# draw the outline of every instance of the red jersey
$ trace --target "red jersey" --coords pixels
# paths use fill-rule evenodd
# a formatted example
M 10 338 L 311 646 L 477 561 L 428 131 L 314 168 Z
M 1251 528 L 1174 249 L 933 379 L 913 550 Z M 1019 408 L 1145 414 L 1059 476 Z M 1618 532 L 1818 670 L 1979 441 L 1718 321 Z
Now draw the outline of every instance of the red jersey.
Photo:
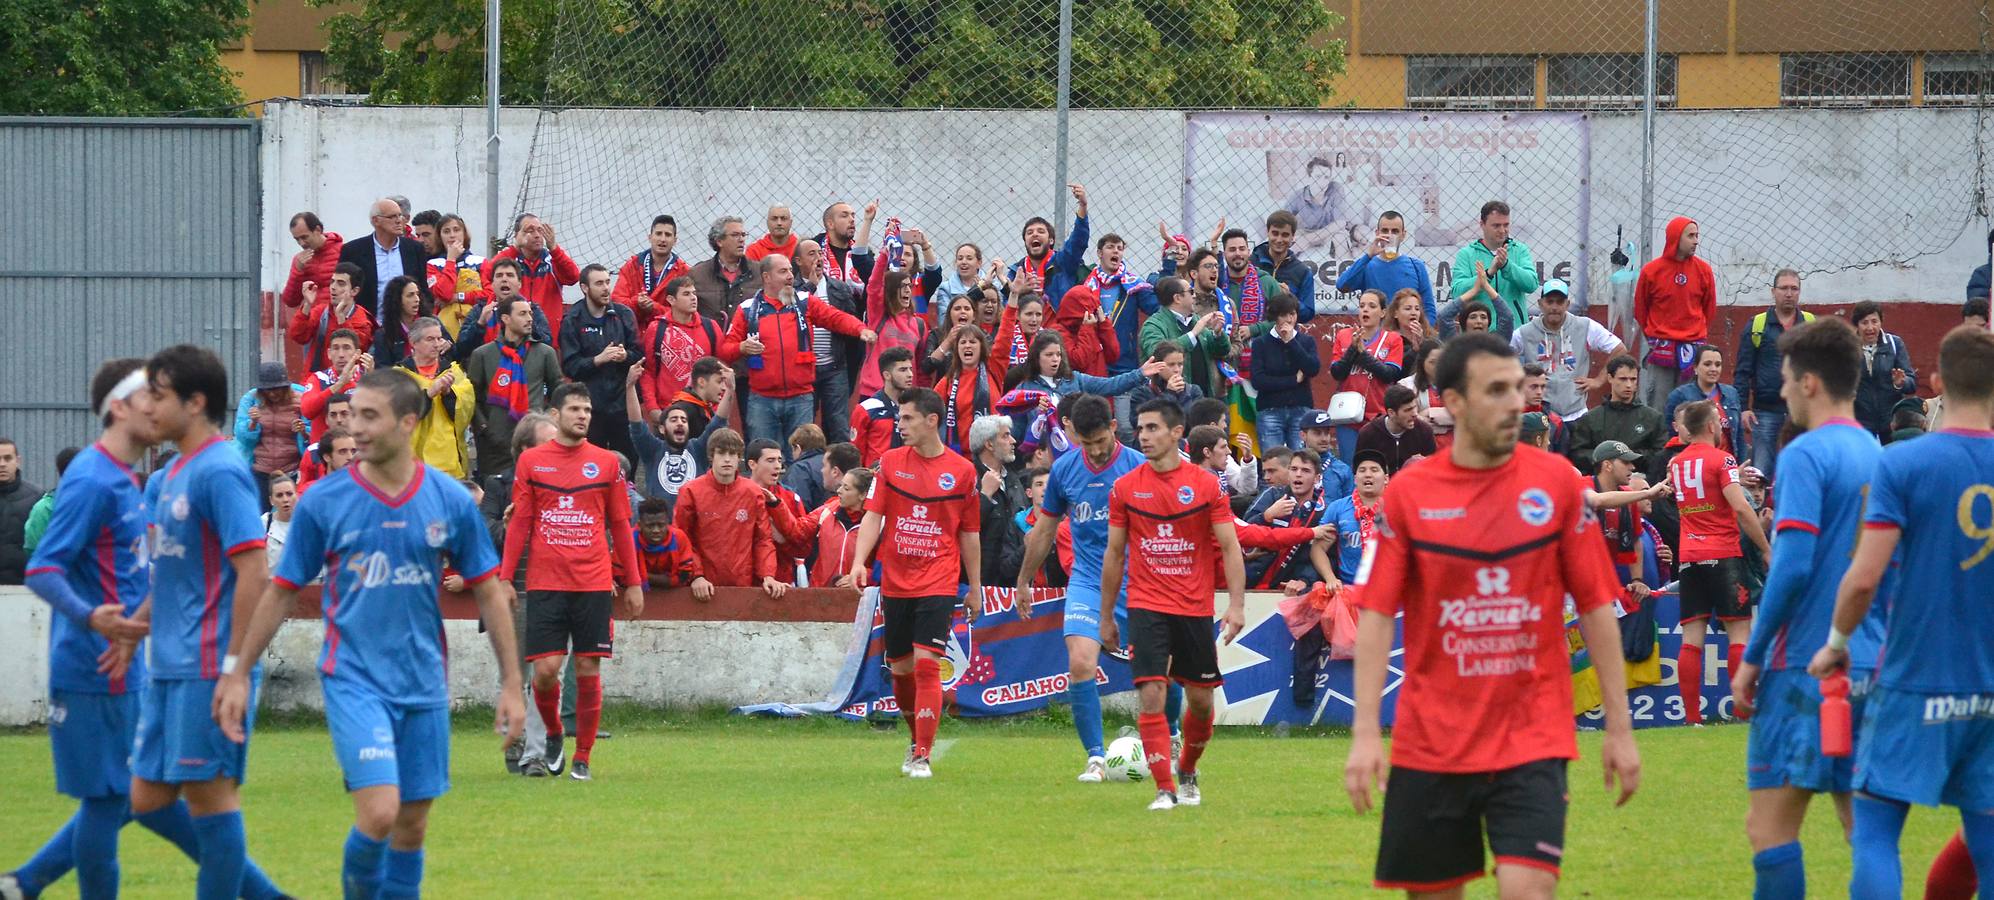
M 1159 472 L 1150 464 L 1141 465 L 1116 480 L 1109 494 L 1109 525 L 1127 532 L 1128 606 L 1174 615 L 1211 617 L 1214 613 L 1215 567 L 1221 556 L 1213 529 L 1235 521 L 1228 499 L 1213 474 L 1200 467 L 1183 462 L 1168 472 Z
M 528 591 L 606 592 L 620 586 L 643 585 L 645 569 L 637 556 L 630 519 L 628 489 L 615 454 L 585 441 L 572 447 L 554 440 L 522 452 L 516 464 L 512 498 L 513 511 L 507 528 L 501 576 L 511 582 L 529 539 L 533 542 L 526 584 Z M 610 546 L 605 552 L 605 532 Z
M 1568 593 L 1583 613 L 1611 602 L 1620 590 L 1594 518 L 1566 459 L 1522 444 L 1510 461 L 1491 471 L 1461 468 L 1446 454 L 1405 469 L 1390 482 L 1355 581 L 1359 607 L 1390 616 L 1403 612 L 1404 660 L 1391 748 L 1392 764 L 1430 772 L 1491 772 L 1546 758 L 1576 758 L 1570 663 L 1562 615 Z
M 1739 469 L 1734 456 L 1714 446 L 1698 442 L 1690 444 L 1669 463 L 1670 479 L 1675 491 L 1680 519 L 1679 562 L 1689 563 L 1742 556 L 1741 532 L 1733 510 L 1723 495 L 1726 487 L 1737 482 Z
M 962 570 L 958 533 L 980 533 L 980 497 L 975 488 L 975 470 L 967 459 L 946 450 L 934 458 L 923 457 L 912 445 L 886 451 L 864 505 L 867 511 L 881 514 L 883 521 L 876 556 L 882 567 L 880 586 L 883 596 L 902 598 L 956 596 Z
M 674 511 L 674 522 L 687 536 L 699 560 L 702 573 L 715 586 L 759 586 L 761 578 L 777 575 L 771 531 L 771 516 L 762 490 L 746 477 L 738 477 L 723 486 L 711 471 L 682 486 Z

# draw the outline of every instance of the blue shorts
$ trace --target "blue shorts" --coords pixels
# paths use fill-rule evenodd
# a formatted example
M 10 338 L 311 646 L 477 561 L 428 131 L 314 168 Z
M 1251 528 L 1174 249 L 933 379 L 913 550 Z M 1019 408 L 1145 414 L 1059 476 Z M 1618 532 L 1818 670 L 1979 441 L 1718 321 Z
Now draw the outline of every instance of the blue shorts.
M 1065 596 L 1063 635 L 1099 639 L 1101 635 L 1101 591 L 1099 585 L 1081 581 L 1075 581 L 1068 584 Z M 1126 642 L 1127 626 L 1127 616 L 1124 593 L 1118 600 L 1114 612 L 1118 632 Z
M 1747 790 L 1791 787 L 1813 792 L 1847 793 L 1852 790 L 1854 763 L 1853 757 L 1834 758 L 1821 755 L 1819 708 L 1822 700 L 1818 680 L 1799 667 L 1765 672 L 1761 677 L 1756 708 L 1751 716 L 1747 755 Z M 1851 733 L 1860 735 L 1870 673 L 1851 672 Z
M 259 667 L 251 673 L 250 694 L 243 721 L 244 743 L 231 742 L 213 721 L 212 704 L 216 681 L 204 679 L 154 679 L 143 694 L 131 758 L 132 776 L 150 782 L 168 784 L 195 783 L 226 777 L 240 784 L 245 780 L 247 744 L 250 739 L 263 675 Z
M 1939 695 L 1907 692 L 1878 686 L 1870 694 L 1856 751 L 1854 788 L 1881 798 L 1930 806 L 1942 804 L 1980 813 L 1994 811 L 1994 694 Z
M 407 706 L 386 701 L 365 688 L 343 680 L 324 678 L 322 682 L 329 731 L 348 791 L 386 785 L 397 785 L 403 802 L 430 800 L 449 790 L 450 714 L 446 706 L 426 707 Z
M 130 756 L 139 704 L 139 693 L 117 695 L 56 690 L 51 693 L 48 723 L 58 793 L 79 799 L 87 799 L 128 795 L 131 784 Z

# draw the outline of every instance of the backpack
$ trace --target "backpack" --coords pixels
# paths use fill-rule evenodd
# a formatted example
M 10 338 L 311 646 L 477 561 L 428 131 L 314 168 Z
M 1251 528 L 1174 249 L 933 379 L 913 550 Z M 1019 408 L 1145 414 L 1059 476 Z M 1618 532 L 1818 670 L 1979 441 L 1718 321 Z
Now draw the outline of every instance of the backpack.
M 1750 323 L 1749 330 L 1751 344 L 1755 349 L 1760 348 L 1770 312 L 1761 312 L 1753 317 Z M 1801 310 L 1801 324 L 1809 323 L 1815 319 L 1814 314 Z

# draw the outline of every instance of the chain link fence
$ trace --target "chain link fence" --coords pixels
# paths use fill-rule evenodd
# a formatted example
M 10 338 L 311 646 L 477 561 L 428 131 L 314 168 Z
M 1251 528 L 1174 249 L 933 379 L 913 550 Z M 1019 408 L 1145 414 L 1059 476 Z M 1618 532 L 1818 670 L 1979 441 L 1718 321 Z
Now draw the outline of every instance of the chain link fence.
M 1427 263 L 1440 298 L 1450 293 L 1456 249 L 1479 236 L 1479 208 L 1493 198 L 1513 205 L 1513 236 L 1531 246 L 1543 277 L 1571 280 L 1578 302 L 1606 302 L 1615 249 L 1659 251 L 1662 225 L 1677 213 L 1698 219 L 1727 297 L 1762 297 L 1774 270 L 1850 274 L 1844 290 L 1860 295 L 1922 258 L 1978 242 L 1987 214 L 1990 0 L 1739 4 L 1662 0 L 1656 11 L 1655 123 L 1644 128 L 1646 14 L 1642 4 L 1413 0 L 1389 5 L 1338 0 L 1071 0 L 1070 115 L 1059 114 L 1062 9 L 1056 0 L 798 0 L 714 5 L 684 0 L 561 0 L 549 25 L 557 34 L 524 184 L 510 211 L 549 218 L 577 258 L 614 264 L 640 249 L 653 214 L 677 216 L 683 256 L 703 259 L 708 225 L 722 215 L 742 216 L 756 237 L 769 206 L 788 206 L 806 237 L 830 203 L 881 200 L 881 213 L 927 231 L 944 257 L 963 241 L 1015 262 L 1021 222 L 1066 203 L 1058 173 L 1089 188 L 1091 233 L 1124 235 L 1132 268 L 1154 269 L 1165 231 L 1207 238 L 1222 220 L 1263 241 L 1268 213 L 1285 208 L 1301 222 L 1293 254 L 1315 269 L 1318 310 L 1348 309 L 1334 282 L 1371 241 L 1381 211 L 1404 214 L 1407 252 Z

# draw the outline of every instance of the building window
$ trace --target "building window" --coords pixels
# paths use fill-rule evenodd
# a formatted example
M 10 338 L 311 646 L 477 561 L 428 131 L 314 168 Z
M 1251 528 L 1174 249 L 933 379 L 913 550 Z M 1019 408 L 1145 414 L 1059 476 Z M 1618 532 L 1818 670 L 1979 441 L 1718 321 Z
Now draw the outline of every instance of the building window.
M 1927 53 L 1924 58 L 1923 93 L 1925 103 L 1929 105 L 1972 105 L 1978 103 L 1982 95 L 1994 91 L 1994 78 L 1985 59 L 1978 53 Z
M 324 53 L 316 51 L 307 51 L 299 53 L 299 96 L 308 98 L 341 95 L 345 93 L 344 86 L 332 78 Z
M 1868 53 L 1834 53 L 1830 54 L 1788 54 L 1781 57 L 1781 103 L 1790 106 L 1844 106 L 1907 105 L 1911 97 L 1911 56 L 1904 54 Z
M 1546 105 L 1553 108 L 1637 108 L 1641 106 L 1645 90 L 1643 54 L 1590 54 L 1546 57 Z M 1674 107 L 1676 103 L 1677 57 L 1670 54 L 1658 54 L 1657 59 L 1657 104 L 1663 107 Z
M 1455 109 L 1528 108 L 1535 104 L 1535 60 L 1529 57 L 1511 56 L 1415 56 L 1407 58 L 1407 105 L 1414 108 Z

